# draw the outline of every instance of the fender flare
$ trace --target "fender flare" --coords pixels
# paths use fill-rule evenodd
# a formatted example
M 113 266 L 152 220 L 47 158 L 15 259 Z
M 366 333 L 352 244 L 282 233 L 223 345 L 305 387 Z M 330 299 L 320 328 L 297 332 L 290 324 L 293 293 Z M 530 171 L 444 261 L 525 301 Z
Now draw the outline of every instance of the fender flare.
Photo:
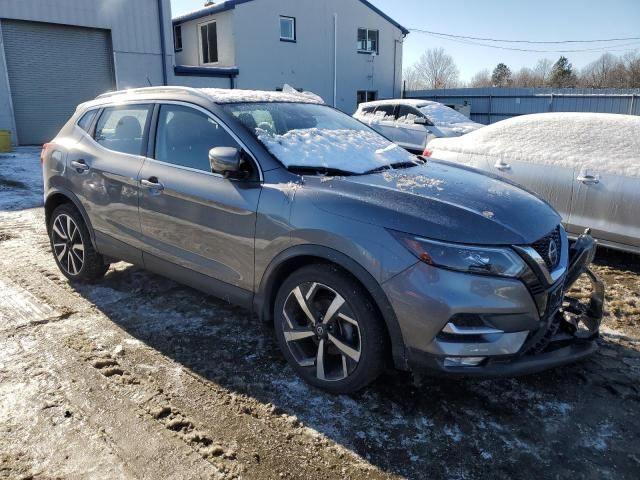
M 360 264 L 348 256 L 336 250 L 325 246 L 308 244 L 290 247 L 273 258 L 261 278 L 259 287 L 254 297 L 254 310 L 262 321 L 272 322 L 272 312 L 278 285 L 276 283 L 283 273 L 282 269 L 291 261 L 297 258 L 316 259 L 333 263 L 345 270 L 358 280 L 368 292 L 374 304 L 378 309 L 387 328 L 390 340 L 393 360 L 395 367 L 402 370 L 408 370 L 406 349 L 401 330 L 395 313 L 382 287 L 370 273 Z
M 54 196 L 61 195 L 71 202 L 80 213 L 89 231 L 90 237 L 93 247 L 97 250 L 95 238 L 95 233 L 88 215 L 81 202 L 75 194 L 63 187 L 56 187 L 49 190 L 46 196 L 44 204 L 45 210 L 46 213 L 47 205 Z M 46 227 L 48 230 L 48 222 L 49 218 L 46 218 Z

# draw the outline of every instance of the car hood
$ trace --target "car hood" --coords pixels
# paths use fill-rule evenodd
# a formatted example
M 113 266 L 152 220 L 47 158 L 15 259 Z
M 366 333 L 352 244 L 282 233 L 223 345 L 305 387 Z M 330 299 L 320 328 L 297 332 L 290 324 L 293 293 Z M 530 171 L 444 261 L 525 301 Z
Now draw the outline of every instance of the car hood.
M 560 222 L 561 218 L 548 203 L 520 187 L 474 169 L 441 161 L 431 160 L 425 164 L 407 169 L 391 170 L 374 174 L 343 177 L 305 177 L 307 186 L 314 186 L 313 202 L 320 208 L 334 214 L 429 238 L 459 243 L 491 245 L 529 244 L 538 240 L 553 230 Z

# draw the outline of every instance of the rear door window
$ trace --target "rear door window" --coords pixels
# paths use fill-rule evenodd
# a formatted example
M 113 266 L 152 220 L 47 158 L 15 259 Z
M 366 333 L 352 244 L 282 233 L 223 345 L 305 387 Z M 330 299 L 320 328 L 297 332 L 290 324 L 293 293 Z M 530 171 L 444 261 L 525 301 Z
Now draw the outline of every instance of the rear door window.
M 411 124 L 418 118 L 424 118 L 428 125 L 432 125 L 431 121 L 423 114 L 418 109 L 411 106 L 405 105 L 400 105 L 397 113 L 398 121 L 401 122 Z
M 96 142 L 108 149 L 118 152 L 135 155 L 143 155 L 145 143 L 144 138 L 149 120 L 151 109 L 151 105 L 124 105 L 126 106 L 110 107 L 105 108 L 98 121 L 96 126 L 95 137 Z
M 385 120 L 393 120 L 394 118 L 395 105 L 381 105 L 376 108 L 375 112 L 375 116 Z
M 163 162 L 207 172 L 211 172 L 208 154 L 210 149 L 217 147 L 232 147 L 241 149 L 233 137 L 219 124 L 213 119 L 204 113 L 193 108 L 177 105 L 161 105 L 159 114 L 155 146 L 155 159 Z

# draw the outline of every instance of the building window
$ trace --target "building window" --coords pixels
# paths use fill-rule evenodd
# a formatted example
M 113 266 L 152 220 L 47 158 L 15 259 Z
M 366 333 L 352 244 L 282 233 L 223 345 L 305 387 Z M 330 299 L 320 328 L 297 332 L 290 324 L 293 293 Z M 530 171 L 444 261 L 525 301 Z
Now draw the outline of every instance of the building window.
M 377 91 L 357 91 L 357 103 L 358 105 L 362 103 L 369 102 L 377 100 Z
M 211 23 L 200 25 L 201 41 L 202 64 L 207 64 L 218 63 L 217 27 L 216 22 L 209 22 Z
M 371 30 L 363 28 L 358 28 L 358 39 L 357 44 L 358 52 L 367 53 L 379 53 L 379 30 Z
M 280 16 L 280 41 L 295 42 L 296 40 L 296 21 L 294 17 Z
M 177 52 L 182 51 L 182 34 L 181 25 L 177 25 L 175 26 L 174 27 L 174 50 Z

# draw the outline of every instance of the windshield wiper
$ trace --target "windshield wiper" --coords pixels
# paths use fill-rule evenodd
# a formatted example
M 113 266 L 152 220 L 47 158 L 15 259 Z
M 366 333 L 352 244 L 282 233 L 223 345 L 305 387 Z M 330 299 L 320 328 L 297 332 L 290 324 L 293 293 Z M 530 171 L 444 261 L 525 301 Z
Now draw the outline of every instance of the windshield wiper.
M 330 176 L 349 176 L 356 175 L 356 173 L 351 171 L 336 168 L 320 166 L 303 166 L 291 165 L 287 167 L 290 172 L 300 174 L 307 174 L 311 175 L 322 174 Z
M 364 172 L 363 175 L 365 175 L 382 172 L 382 171 L 400 169 L 409 168 L 417 166 L 426 163 L 426 159 L 418 155 L 419 161 L 407 161 L 399 162 L 381 166 Z

